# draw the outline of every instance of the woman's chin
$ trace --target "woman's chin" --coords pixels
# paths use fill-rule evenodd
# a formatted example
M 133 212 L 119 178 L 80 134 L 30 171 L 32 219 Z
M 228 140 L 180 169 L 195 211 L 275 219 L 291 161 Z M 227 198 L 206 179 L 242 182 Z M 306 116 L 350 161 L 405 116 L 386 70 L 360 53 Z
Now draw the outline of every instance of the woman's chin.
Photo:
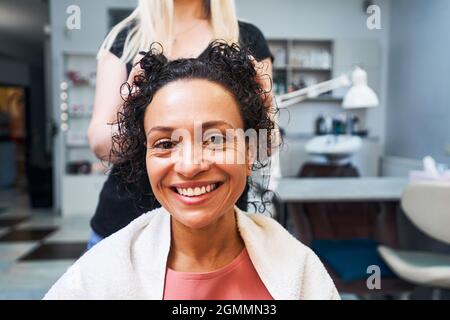
M 194 210 L 196 209 L 187 209 L 189 210 L 184 210 L 177 212 L 170 212 L 172 216 L 177 222 L 182 224 L 187 227 L 193 229 L 201 229 L 207 227 L 215 221 L 220 218 L 219 213 L 214 212 L 210 209 Z

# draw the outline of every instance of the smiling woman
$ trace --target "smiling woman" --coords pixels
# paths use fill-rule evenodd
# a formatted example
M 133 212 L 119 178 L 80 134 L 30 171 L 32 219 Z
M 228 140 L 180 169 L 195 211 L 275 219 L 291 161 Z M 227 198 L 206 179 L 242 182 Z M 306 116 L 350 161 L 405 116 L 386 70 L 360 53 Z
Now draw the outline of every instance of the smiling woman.
M 274 124 L 264 99 L 264 92 L 255 78 L 255 70 L 246 50 L 220 42 L 213 42 L 201 56 L 195 59 L 183 59 L 168 61 L 155 47 L 140 60 L 141 72 L 135 77 L 122 111 L 118 116 L 118 131 L 113 140 L 118 171 L 127 183 L 138 181 L 142 175 L 147 175 L 156 198 L 162 206 L 136 219 L 129 225 L 101 242 L 76 262 L 50 290 L 45 298 L 143 299 L 334 299 L 339 297 L 331 279 L 314 253 L 295 239 L 274 220 L 261 214 L 249 214 L 241 211 L 236 204 L 255 165 L 260 166 L 266 164 L 271 149 L 275 147 L 270 144 Z M 256 139 L 247 139 L 246 131 L 257 131 Z M 262 139 L 268 141 L 268 148 L 260 148 Z M 103 271 L 101 276 L 95 271 L 100 267 Z
M 270 149 L 271 134 L 274 127 L 268 109 L 261 98 L 265 93 L 255 79 L 256 72 L 245 50 L 216 41 L 197 59 L 183 59 L 168 61 L 157 44 L 153 45 L 151 51 L 141 60 L 142 74 L 135 78 L 134 86 L 128 88 L 130 93 L 123 110 L 119 115 L 118 124 L 118 132 L 113 138 L 113 155 L 116 159 L 116 170 L 126 185 L 139 185 L 138 181 L 148 172 L 153 193 L 157 198 L 166 200 L 164 191 L 171 191 L 179 185 L 188 193 L 208 184 L 221 187 L 220 191 L 232 190 L 231 203 L 227 205 L 229 211 L 235 203 L 234 196 L 243 194 L 243 186 L 229 184 L 226 176 L 237 176 L 231 172 L 227 174 L 227 170 L 246 170 L 243 176 L 244 187 L 250 172 L 249 168 L 254 162 L 257 167 L 267 166 L 267 151 L 252 155 L 255 161 L 245 156 L 243 137 L 238 137 L 239 133 L 252 133 L 252 130 L 266 134 L 261 139 L 261 147 L 266 146 Z M 240 155 L 248 161 L 234 165 L 221 165 L 235 162 L 230 160 Z M 178 197 L 183 203 L 202 200 L 200 199 Z M 158 173 L 165 174 L 168 169 L 173 176 L 156 178 Z M 216 203 L 205 203 L 206 207 L 218 204 L 219 198 L 214 198 Z M 166 201 L 166 206 L 173 206 L 179 202 Z M 185 183 L 180 175 L 187 176 L 190 184 Z M 190 156 L 191 146 L 193 159 L 185 159 L 184 155 Z M 133 192 L 137 196 L 146 197 L 143 193 Z M 223 211 L 223 204 L 217 207 L 217 211 Z M 250 139 L 253 146 L 259 142 Z M 216 165 L 210 169 L 212 162 Z

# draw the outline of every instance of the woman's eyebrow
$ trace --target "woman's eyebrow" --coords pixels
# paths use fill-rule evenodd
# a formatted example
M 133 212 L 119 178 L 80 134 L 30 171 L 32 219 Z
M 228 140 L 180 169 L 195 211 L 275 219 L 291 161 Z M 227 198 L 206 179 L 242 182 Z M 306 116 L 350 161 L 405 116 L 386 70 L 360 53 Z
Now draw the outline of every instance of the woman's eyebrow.
M 147 133 L 147 136 L 149 136 L 152 132 L 157 131 L 167 132 L 171 132 L 175 130 L 173 127 L 163 126 L 154 126 L 156 127 L 152 127 Z
M 234 128 L 234 126 L 227 122 L 222 120 L 215 120 L 213 121 L 209 121 L 202 123 L 202 129 L 208 129 L 213 127 L 222 126 L 224 125 L 231 128 Z M 156 131 L 169 132 L 173 132 L 176 128 L 168 126 L 156 126 L 152 128 L 147 132 L 147 136 L 149 136 L 152 132 Z
M 220 126 L 224 125 L 229 127 L 231 128 L 235 128 L 234 126 L 227 122 L 222 120 L 216 120 L 214 121 L 209 121 L 202 124 L 202 128 L 204 129 L 208 129 L 208 128 Z

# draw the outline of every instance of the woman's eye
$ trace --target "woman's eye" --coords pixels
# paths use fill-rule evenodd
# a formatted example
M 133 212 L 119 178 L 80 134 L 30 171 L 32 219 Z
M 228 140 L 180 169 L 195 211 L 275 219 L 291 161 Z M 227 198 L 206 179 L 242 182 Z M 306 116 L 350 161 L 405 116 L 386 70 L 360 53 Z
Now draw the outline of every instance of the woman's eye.
M 162 149 L 164 150 L 171 149 L 176 145 L 170 140 L 162 140 L 164 141 L 157 142 L 154 146 L 155 149 Z
M 207 146 L 218 147 L 216 146 L 221 146 L 223 145 L 225 141 L 225 137 L 223 135 L 219 134 L 215 134 L 205 138 L 205 143 Z

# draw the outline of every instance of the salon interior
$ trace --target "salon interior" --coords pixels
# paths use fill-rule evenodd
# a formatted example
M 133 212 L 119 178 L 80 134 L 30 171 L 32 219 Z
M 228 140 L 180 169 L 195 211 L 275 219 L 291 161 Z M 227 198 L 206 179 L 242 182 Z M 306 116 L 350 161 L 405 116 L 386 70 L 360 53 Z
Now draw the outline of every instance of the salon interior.
M 255 24 L 264 34 L 273 57 L 272 89 L 279 112 L 277 119 L 282 132 L 283 142 L 273 160 L 270 181 L 273 196 L 267 214 L 284 226 L 291 234 L 313 250 L 324 263 L 343 300 L 450 300 L 450 89 L 450 44 L 447 40 L 450 27 L 450 0 L 235 0 L 238 18 Z M 109 29 L 129 14 L 138 2 L 133 0 L 0 0 L 0 299 L 41 299 L 51 286 L 85 251 L 91 230 L 89 223 L 95 211 L 99 194 L 108 174 L 104 164 L 94 156 L 88 144 L 87 129 L 92 112 L 96 75 L 96 52 Z

